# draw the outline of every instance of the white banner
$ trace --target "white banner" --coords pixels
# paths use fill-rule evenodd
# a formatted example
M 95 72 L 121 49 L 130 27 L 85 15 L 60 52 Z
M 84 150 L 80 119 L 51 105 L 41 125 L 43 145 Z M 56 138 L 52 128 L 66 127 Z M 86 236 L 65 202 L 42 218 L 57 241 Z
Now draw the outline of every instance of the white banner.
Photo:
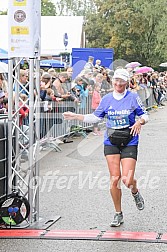
M 40 56 L 41 33 L 41 0 L 9 0 L 8 9 L 8 45 L 8 57 L 24 57 L 35 58 Z

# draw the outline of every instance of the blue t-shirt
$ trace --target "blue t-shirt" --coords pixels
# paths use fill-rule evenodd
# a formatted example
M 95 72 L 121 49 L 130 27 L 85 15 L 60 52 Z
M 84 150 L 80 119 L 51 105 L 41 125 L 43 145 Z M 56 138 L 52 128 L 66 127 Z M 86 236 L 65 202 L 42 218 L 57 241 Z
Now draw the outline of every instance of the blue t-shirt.
M 25 84 L 21 83 L 22 85 L 22 86 L 20 85 L 19 86 L 19 93 L 26 94 L 28 96 L 29 96 L 29 92 L 28 94 L 29 90 L 29 84 Z M 13 91 L 17 90 L 16 89 L 16 84 L 14 84 Z M 25 89 L 24 89 L 21 87 L 24 86 L 25 86 Z
M 94 115 L 102 119 L 106 116 L 107 118 L 106 127 L 108 128 L 117 129 L 130 127 L 135 123 L 135 119 L 136 115 L 140 116 L 147 113 L 144 107 L 140 98 L 137 93 L 133 93 L 129 91 L 128 90 L 126 94 L 121 100 L 117 100 L 113 97 L 113 93 L 110 93 L 104 96 L 101 101 L 97 109 L 95 110 Z M 138 135 L 132 138 L 132 139 L 128 144 L 128 146 L 134 145 L 138 145 Z M 107 145 L 112 145 L 110 142 L 106 132 L 105 131 L 104 140 L 104 144 Z

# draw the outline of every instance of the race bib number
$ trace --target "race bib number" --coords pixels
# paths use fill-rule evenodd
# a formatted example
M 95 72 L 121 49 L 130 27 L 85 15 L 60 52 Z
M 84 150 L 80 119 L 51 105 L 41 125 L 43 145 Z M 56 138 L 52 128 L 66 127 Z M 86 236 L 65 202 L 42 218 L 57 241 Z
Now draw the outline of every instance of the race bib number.
M 129 126 L 129 120 L 128 115 L 118 115 L 114 116 L 115 115 L 111 116 L 108 118 L 108 127 L 113 128 L 124 128 Z

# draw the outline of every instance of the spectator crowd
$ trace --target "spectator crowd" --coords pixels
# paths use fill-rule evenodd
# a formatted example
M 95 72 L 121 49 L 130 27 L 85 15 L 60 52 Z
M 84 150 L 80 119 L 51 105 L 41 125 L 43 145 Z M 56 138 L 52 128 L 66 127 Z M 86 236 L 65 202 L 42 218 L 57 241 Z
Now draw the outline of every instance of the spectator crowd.
M 60 103 L 63 101 L 69 101 L 73 102 L 79 106 L 80 112 L 86 107 L 88 98 L 90 98 L 90 105 L 92 112 L 96 109 L 102 97 L 106 94 L 113 91 L 112 79 L 114 71 L 107 68 L 101 65 L 101 60 L 96 60 L 94 65 L 94 59 L 91 55 L 84 67 L 77 77 L 73 78 L 73 68 L 69 67 L 64 71 L 58 72 L 53 68 L 51 68 L 46 71 L 40 68 L 40 98 L 43 103 L 44 111 L 52 111 L 52 101 Z M 129 83 L 126 89 L 130 89 L 135 92 L 143 89 L 145 93 L 145 103 L 146 107 L 149 107 L 149 98 L 152 93 L 157 106 L 165 106 L 164 101 L 166 100 L 167 80 L 167 71 L 159 72 L 154 71 L 145 73 L 137 74 L 134 69 L 128 69 L 130 73 Z M 21 69 L 19 79 L 19 107 L 20 119 L 18 123 L 28 125 L 29 103 L 28 105 L 29 89 L 29 69 L 25 70 Z M 0 114 L 8 114 L 8 83 L 7 76 L 0 72 Z M 98 125 L 94 125 L 94 134 L 98 136 Z M 14 83 L 13 90 L 13 103 L 14 101 L 16 87 Z M 36 91 L 34 89 L 34 96 L 36 95 Z

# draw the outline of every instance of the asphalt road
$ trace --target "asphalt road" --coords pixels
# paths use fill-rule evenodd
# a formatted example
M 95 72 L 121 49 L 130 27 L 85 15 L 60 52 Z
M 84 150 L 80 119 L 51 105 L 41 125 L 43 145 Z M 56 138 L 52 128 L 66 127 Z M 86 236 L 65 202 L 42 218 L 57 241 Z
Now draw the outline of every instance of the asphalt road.
M 137 210 L 129 190 L 123 187 L 123 199 L 122 203 L 124 216 L 124 224 L 117 228 L 112 228 L 108 225 L 112 219 L 114 214 L 114 210 L 109 191 L 109 175 L 105 159 L 103 155 L 103 136 L 97 137 L 90 134 L 86 139 L 80 138 L 73 139 L 73 143 L 61 144 L 62 152 L 48 151 L 42 151 L 42 156 L 40 168 L 41 179 L 40 192 L 40 215 L 42 219 L 51 219 L 60 214 L 61 218 L 51 229 L 84 230 L 96 229 L 101 230 L 111 230 L 139 232 L 150 232 L 167 233 L 167 206 L 166 202 L 167 196 L 167 123 L 167 103 L 166 106 L 155 111 L 151 111 L 149 123 L 144 126 L 141 133 L 140 140 L 138 160 L 136 170 L 136 175 L 140 190 L 145 199 L 145 208 L 142 212 Z M 103 252 L 114 251 L 120 252 L 157 251 L 167 252 L 167 244 L 157 243 L 132 242 L 110 241 L 78 241 L 56 240 L 34 240 L 0 239 L 0 251 L 15 251 L 22 252 L 41 251 L 76 252 L 99 251 Z

